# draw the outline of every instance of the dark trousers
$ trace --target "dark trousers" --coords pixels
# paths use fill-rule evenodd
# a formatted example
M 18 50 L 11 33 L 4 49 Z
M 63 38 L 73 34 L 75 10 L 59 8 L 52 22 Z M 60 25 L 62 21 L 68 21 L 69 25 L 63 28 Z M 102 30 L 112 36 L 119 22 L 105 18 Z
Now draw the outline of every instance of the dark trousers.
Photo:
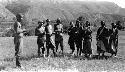
M 43 37 L 44 38 L 39 38 L 37 39 L 38 49 L 38 55 L 39 57 L 41 53 L 40 49 L 42 49 L 42 54 L 44 54 L 45 48 L 45 38 Z
M 109 48 L 109 52 L 113 54 L 117 55 L 118 43 L 118 39 L 116 38 L 112 38 L 110 39 Z M 113 43 L 114 47 L 114 48 L 111 47 Z
M 72 50 L 72 54 L 74 52 L 75 48 L 75 42 L 73 38 L 74 37 L 69 37 L 68 43 L 70 47 L 70 49 Z
M 81 55 L 82 51 L 82 39 L 79 39 L 75 41 L 75 42 L 77 49 L 77 55 Z
M 38 55 L 39 57 L 41 53 L 40 49 L 42 49 L 42 54 L 44 54 L 45 48 L 44 46 L 38 45 Z
M 19 47 L 20 46 L 15 45 L 15 52 L 16 62 L 16 66 L 21 67 L 19 60 L 20 55 L 18 53 L 20 52 Z
M 86 39 L 85 41 L 84 39 L 83 46 L 83 53 L 86 54 L 92 54 L 91 43 L 91 39 Z
M 63 39 L 59 41 L 55 41 L 56 48 L 56 52 L 57 52 L 59 44 L 60 44 L 60 46 L 63 54 Z
M 23 38 L 16 36 L 14 38 L 15 50 L 16 63 L 16 66 L 21 67 L 19 60 L 20 55 L 23 47 Z
M 52 50 L 54 55 L 56 55 L 55 50 L 55 46 L 53 40 L 51 36 L 47 34 L 46 37 L 46 44 L 47 52 L 47 56 L 49 56 L 49 49 L 51 49 Z
M 60 46 L 63 54 L 63 36 L 56 34 L 55 35 L 55 40 L 56 52 L 57 52 L 58 48 L 59 44 Z

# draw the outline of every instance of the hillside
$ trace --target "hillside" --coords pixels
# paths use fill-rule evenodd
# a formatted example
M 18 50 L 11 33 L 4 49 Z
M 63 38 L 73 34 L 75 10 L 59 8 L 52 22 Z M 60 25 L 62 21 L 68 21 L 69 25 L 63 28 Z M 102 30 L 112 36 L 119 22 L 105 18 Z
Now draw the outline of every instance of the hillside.
M 3 21 L 12 21 L 14 16 L 16 16 L 12 13 L 1 4 L 0 5 L 0 22 Z
M 12 3 L 7 5 L 6 8 L 10 10 L 11 12 L 15 14 L 21 12 L 21 13 L 25 13 L 28 20 L 31 21 L 35 19 L 41 19 L 43 20 L 48 18 L 52 20 L 57 19 L 55 18 L 61 17 L 62 19 L 66 19 L 70 20 L 75 19 L 79 16 L 82 15 L 87 14 L 91 16 L 90 13 L 95 13 L 112 14 L 125 15 L 125 9 L 121 8 L 117 5 L 113 3 L 109 2 L 93 2 L 87 1 L 81 2 L 77 1 L 67 2 L 65 1 L 59 2 L 55 0 L 50 0 L 46 1 L 40 0 L 32 1 L 34 0 L 30 0 L 24 1 L 26 0 L 19 0 L 21 1 L 12 2 Z
M 54 20 L 58 18 L 58 17 L 61 18 L 65 27 L 66 30 L 68 25 L 69 25 L 69 21 L 75 21 L 79 16 L 83 16 L 85 19 L 86 20 L 90 21 L 92 25 L 97 26 L 101 25 L 100 24 L 100 20 L 105 20 L 107 25 L 109 25 L 110 27 L 111 22 L 115 22 L 115 21 L 119 20 L 123 22 L 123 17 L 125 17 L 125 9 L 120 7 L 116 4 L 111 2 L 99 2 L 85 1 L 79 2 L 81 1 L 75 1 L 57 0 L 34 0 L 36 1 L 32 0 L 9 0 L 10 2 L 4 4 L 3 2 L 1 10 L 2 9 L 6 9 L 4 13 L 6 12 L 10 12 L 4 15 L 6 15 L 10 16 L 14 14 L 20 13 L 24 14 L 24 22 L 23 22 L 26 27 L 24 28 L 29 28 L 27 29 L 32 31 L 29 31 L 33 34 L 35 34 L 31 32 L 34 32 L 34 29 L 37 25 L 36 21 L 37 22 L 39 20 L 46 20 L 48 18 L 53 21 Z M 11 20 L 13 19 L 13 15 L 10 19 Z

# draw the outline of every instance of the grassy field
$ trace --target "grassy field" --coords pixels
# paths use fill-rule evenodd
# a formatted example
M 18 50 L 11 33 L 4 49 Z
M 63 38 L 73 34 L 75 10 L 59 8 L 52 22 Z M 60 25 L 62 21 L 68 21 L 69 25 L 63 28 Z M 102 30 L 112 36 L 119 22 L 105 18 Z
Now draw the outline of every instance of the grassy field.
M 84 57 L 71 57 L 69 54 L 71 50 L 70 49 L 68 44 L 67 43 L 68 39 L 68 35 L 64 35 L 64 51 L 66 56 L 64 57 L 60 55 L 58 57 L 54 58 L 53 57 L 47 58 L 37 58 L 37 38 L 35 37 L 24 37 L 24 47 L 23 51 L 21 55 L 22 56 L 21 61 L 22 66 L 24 67 L 23 69 L 19 69 L 15 68 L 15 62 L 14 55 L 15 51 L 14 49 L 13 38 L 11 37 L 1 37 L 0 40 L 0 70 L 11 71 L 34 71 L 51 72 L 49 71 L 58 72 L 62 71 L 67 72 L 82 72 L 99 71 L 125 71 L 125 35 L 123 34 L 119 36 L 119 46 L 117 58 L 110 58 L 107 60 L 99 60 L 95 59 L 89 60 L 85 59 L 84 61 Z M 92 46 L 93 54 L 96 55 L 96 43 L 95 36 L 93 33 L 93 37 Z

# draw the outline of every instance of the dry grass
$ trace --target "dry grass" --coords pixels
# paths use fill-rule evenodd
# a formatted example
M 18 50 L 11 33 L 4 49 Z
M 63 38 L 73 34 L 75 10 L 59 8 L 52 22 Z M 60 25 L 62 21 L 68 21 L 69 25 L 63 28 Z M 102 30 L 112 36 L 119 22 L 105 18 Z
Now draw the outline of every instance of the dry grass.
M 77 57 L 71 57 L 70 55 L 66 55 L 70 52 L 69 46 L 67 44 L 68 36 L 65 35 L 64 38 L 64 49 L 66 56 L 64 57 L 60 55 L 59 57 L 53 58 L 54 57 L 46 58 L 37 58 L 37 50 L 36 37 L 25 37 L 24 40 L 24 47 L 21 61 L 20 61 L 23 67 L 24 67 L 23 69 L 19 69 L 15 68 L 14 50 L 13 39 L 14 38 L 0 38 L 1 42 L 0 40 L 0 69 L 6 71 L 34 71 L 51 72 L 49 71 L 58 72 L 80 72 L 97 71 L 124 71 L 125 69 L 125 55 L 124 50 L 125 52 L 124 45 L 125 47 L 124 40 L 124 35 L 120 36 L 119 41 L 119 45 L 118 58 L 110 58 L 107 60 L 96 60 L 98 59 L 89 60 L 85 59 L 84 61 L 83 57 L 75 58 Z M 93 54 L 96 54 L 96 47 L 95 35 L 93 35 L 93 40 L 92 44 Z

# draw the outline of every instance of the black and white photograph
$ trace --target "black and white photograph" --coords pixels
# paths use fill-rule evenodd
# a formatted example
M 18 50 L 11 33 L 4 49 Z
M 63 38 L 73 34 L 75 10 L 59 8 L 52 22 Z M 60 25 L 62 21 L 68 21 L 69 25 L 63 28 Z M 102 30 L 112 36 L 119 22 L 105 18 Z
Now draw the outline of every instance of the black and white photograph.
M 0 0 L 0 72 L 125 72 L 125 0 Z

